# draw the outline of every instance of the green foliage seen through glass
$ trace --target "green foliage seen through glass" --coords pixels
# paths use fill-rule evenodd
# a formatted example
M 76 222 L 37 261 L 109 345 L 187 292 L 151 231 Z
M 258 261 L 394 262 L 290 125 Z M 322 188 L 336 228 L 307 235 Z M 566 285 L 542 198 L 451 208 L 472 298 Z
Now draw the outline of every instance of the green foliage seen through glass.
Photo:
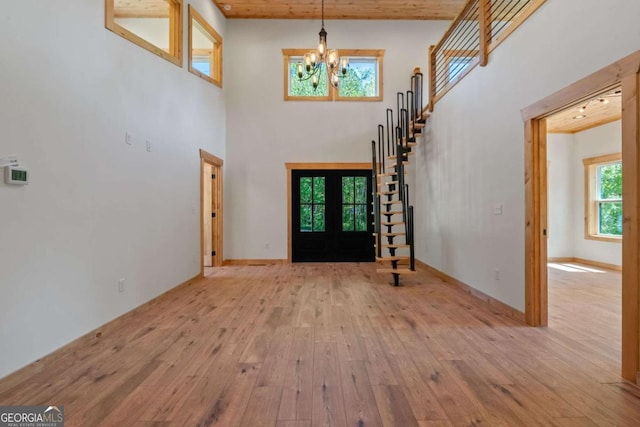
M 616 235 L 622 236 L 622 202 L 601 202 L 599 205 L 599 234 Z
M 367 220 L 367 177 L 342 177 L 342 230 L 345 231 L 368 231 Z
M 596 175 L 598 182 L 599 204 L 599 233 L 610 235 L 622 235 L 622 202 L 618 201 L 622 198 L 622 165 L 620 162 L 598 166 Z M 609 202 L 605 200 L 618 200 Z
M 300 232 L 325 232 L 325 177 L 300 177 Z
M 377 72 L 377 59 L 373 58 L 369 59 L 365 58 L 350 58 L 350 64 L 346 76 L 340 78 L 339 87 L 339 95 L 342 97 L 374 97 L 378 96 Z
M 318 87 L 314 90 L 312 83 L 312 79 L 310 78 L 306 80 L 300 80 L 297 74 L 297 63 L 303 59 L 301 58 L 291 58 L 289 64 L 290 73 L 289 80 L 290 84 L 289 91 L 290 96 L 310 97 L 319 96 L 328 96 L 329 92 L 328 90 L 327 75 L 325 71 L 325 64 L 321 64 L 321 68 L 318 73 L 319 80 L 318 81 Z

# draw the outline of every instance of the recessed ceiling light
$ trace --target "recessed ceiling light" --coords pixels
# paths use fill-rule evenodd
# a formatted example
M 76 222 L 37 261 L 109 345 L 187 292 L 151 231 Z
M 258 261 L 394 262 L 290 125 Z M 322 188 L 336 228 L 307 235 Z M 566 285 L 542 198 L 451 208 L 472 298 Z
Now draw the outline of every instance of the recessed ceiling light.
M 230 11 L 232 8 L 233 7 L 229 4 L 225 4 L 223 7 L 224 10 L 226 11 Z
M 588 116 L 581 114 L 583 115 L 574 116 L 574 117 L 572 118 L 577 120 L 586 118 Z

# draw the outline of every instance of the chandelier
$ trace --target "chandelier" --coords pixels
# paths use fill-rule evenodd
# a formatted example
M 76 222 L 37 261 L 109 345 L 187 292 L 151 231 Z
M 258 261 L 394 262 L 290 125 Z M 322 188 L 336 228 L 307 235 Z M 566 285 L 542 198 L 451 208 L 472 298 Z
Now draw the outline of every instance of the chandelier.
M 322 25 L 319 34 L 319 43 L 317 49 L 304 54 L 303 61 L 297 63 L 297 73 L 298 77 L 301 81 L 311 79 L 312 85 L 315 90 L 318 86 L 319 82 L 319 74 L 324 62 L 327 72 L 328 80 L 334 88 L 338 88 L 340 78 L 346 76 L 348 64 L 348 58 L 340 58 L 337 50 L 327 50 L 327 33 L 324 27 L 324 0 L 322 0 Z

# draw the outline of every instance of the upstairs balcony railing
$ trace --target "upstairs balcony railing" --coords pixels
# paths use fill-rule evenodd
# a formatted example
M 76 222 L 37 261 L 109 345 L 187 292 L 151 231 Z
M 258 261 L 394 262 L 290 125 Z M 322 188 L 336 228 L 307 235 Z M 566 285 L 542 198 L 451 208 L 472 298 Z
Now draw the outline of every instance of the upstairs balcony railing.
M 429 86 L 430 102 L 429 107 L 432 112 L 436 103 L 457 83 L 461 80 L 477 65 L 487 66 L 490 53 L 543 4 L 546 0 L 469 0 L 448 29 L 438 44 L 430 47 L 430 82 Z

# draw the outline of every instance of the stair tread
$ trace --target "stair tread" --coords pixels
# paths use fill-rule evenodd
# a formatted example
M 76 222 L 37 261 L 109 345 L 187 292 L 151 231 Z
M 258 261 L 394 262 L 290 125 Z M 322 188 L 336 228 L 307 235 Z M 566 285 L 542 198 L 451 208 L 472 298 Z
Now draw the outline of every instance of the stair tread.
M 381 222 L 381 225 L 387 226 L 394 225 L 402 225 L 405 223 L 402 221 L 398 222 Z
M 398 215 L 404 213 L 401 211 L 388 211 L 386 212 L 381 212 L 380 211 L 381 215 L 389 216 L 394 215 Z
M 378 261 L 403 261 L 408 260 L 411 258 L 409 256 L 395 255 L 393 256 L 386 256 L 376 257 L 377 262 Z
M 390 201 L 382 201 L 381 204 L 387 204 L 385 205 L 396 204 L 400 204 L 403 202 L 399 200 L 392 200 Z
M 398 194 L 398 190 L 392 190 L 390 191 L 378 191 L 377 194 L 380 195 L 391 195 Z
M 391 185 L 397 185 L 399 182 L 396 180 L 392 180 L 394 181 L 390 181 L 378 183 L 378 186 Z
M 397 269 L 389 268 L 380 268 L 376 270 L 378 274 L 379 273 L 404 274 L 416 274 L 416 271 L 408 268 L 401 268 Z
M 382 236 L 388 237 L 392 237 L 406 235 L 406 233 L 404 232 L 395 232 L 391 233 L 381 233 Z
M 398 174 L 394 172 L 389 172 L 391 173 L 379 173 L 377 176 L 381 178 L 392 176 L 396 176 Z M 408 173 L 408 171 L 404 171 L 404 174 L 407 175 Z
M 391 166 L 387 166 L 386 169 L 392 169 L 397 167 L 397 165 L 393 165 Z M 407 161 L 403 161 L 403 165 L 407 165 L 410 163 Z
M 414 151 L 410 151 L 410 152 L 405 153 L 405 155 L 411 156 L 415 155 L 415 153 Z M 387 159 L 389 160 L 393 160 L 397 159 L 397 156 L 388 156 Z M 406 160 L 405 161 L 406 163 Z
M 383 244 L 382 247 L 389 248 L 393 248 L 397 249 L 402 248 L 408 248 L 411 246 L 407 244 L 397 244 L 393 243 L 395 244 Z

